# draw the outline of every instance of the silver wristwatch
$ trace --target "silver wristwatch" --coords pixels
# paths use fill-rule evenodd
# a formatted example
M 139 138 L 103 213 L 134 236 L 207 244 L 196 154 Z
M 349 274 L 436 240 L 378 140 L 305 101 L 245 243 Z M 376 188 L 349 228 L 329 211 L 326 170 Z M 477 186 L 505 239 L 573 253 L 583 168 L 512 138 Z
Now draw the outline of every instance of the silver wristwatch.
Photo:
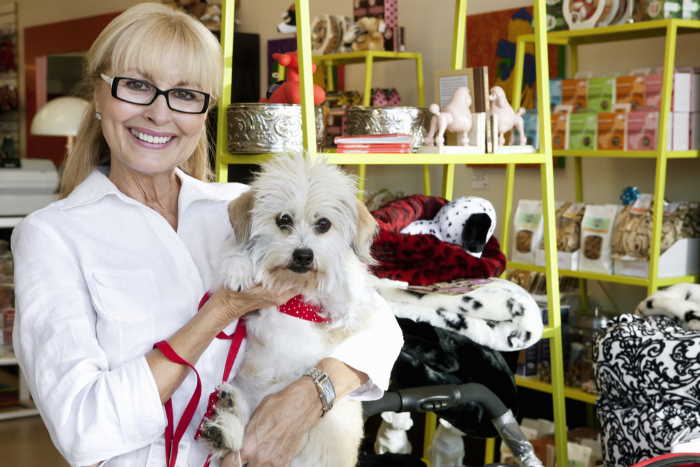
M 304 376 L 309 376 L 316 386 L 322 405 L 322 417 L 332 408 L 336 396 L 334 387 L 332 382 L 326 373 L 316 367 L 312 367 L 304 373 Z

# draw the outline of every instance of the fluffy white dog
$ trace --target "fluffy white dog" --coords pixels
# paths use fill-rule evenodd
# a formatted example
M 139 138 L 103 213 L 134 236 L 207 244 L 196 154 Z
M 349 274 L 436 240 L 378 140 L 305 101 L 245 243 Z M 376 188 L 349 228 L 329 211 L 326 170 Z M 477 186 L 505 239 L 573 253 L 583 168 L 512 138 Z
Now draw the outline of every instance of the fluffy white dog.
M 377 223 L 356 197 L 357 191 L 354 179 L 319 159 L 312 161 L 297 155 L 278 157 L 265 165 L 249 190 L 229 204 L 229 215 L 234 234 L 227 246 L 223 264 L 224 283 L 233 290 L 245 289 L 257 283 L 272 289 L 291 288 L 302 296 L 305 303 L 321 306 L 317 314 L 327 322 L 314 322 L 280 312 L 276 306 L 246 315 L 247 349 L 238 373 L 231 382 L 222 385 L 216 415 L 202 424 L 203 435 L 212 445 L 216 457 L 241 448 L 245 426 L 254 410 L 265 396 L 279 391 L 300 377 L 347 337 L 368 325 L 372 308 L 367 302 L 372 295 L 367 264 L 371 262 L 370 249 Z M 352 466 L 356 464 L 363 423 L 360 402 L 344 398 L 336 401 L 334 406 L 311 431 L 292 466 Z

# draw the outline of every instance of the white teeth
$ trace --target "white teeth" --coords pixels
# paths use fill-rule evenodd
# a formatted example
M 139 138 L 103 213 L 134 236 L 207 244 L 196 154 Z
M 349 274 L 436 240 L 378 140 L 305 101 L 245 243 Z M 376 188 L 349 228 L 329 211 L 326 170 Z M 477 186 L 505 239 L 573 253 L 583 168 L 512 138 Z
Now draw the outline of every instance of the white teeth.
M 130 131 L 134 136 L 143 141 L 153 144 L 164 144 L 168 142 L 172 139 L 172 136 L 160 137 L 150 135 L 145 133 L 139 132 L 134 129 L 130 129 Z

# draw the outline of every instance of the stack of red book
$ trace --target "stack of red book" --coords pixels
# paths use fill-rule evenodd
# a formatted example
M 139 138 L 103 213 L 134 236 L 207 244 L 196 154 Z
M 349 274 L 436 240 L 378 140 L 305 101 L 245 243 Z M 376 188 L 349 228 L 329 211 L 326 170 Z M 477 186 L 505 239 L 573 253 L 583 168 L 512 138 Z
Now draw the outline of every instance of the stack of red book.
M 412 136 L 407 134 L 384 134 L 382 135 L 371 135 L 341 136 L 334 139 L 337 149 L 337 153 L 412 153 Z

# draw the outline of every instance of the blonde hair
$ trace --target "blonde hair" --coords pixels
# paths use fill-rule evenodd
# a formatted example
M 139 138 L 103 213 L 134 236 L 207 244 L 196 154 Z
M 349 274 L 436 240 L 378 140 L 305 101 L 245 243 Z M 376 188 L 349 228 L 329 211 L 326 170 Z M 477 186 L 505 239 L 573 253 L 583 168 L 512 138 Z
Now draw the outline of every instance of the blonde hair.
M 212 95 L 212 102 L 218 97 L 222 75 L 222 56 L 219 44 L 213 34 L 198 21 L 182 12 L 159 3 L 142 3 L 129 8 L 109 23 L 92 45 L 87 55 L 83 87 L 85 96 L 90 102 L 71 150 L 64 162 L 59 190 L 59 199 L 68 196 L 98 165 L 109 165 L 109 148 L 103 136 L 100 123 L 95 117 L 94 91 L 96 84 L 102 82 L 100 73 L 118 75 L 131 69 L 157 76 L 157 64 L 162 63 L 164 58 L 176 59 L 169 62 L 180 64 L 179 69 L 184 81 L 197 86 Z M 179 168 L 199 180 L 211 180 L 211 170 L 209 165 L 207 132 L 204 124 L 200 139 L 193 153 Z

